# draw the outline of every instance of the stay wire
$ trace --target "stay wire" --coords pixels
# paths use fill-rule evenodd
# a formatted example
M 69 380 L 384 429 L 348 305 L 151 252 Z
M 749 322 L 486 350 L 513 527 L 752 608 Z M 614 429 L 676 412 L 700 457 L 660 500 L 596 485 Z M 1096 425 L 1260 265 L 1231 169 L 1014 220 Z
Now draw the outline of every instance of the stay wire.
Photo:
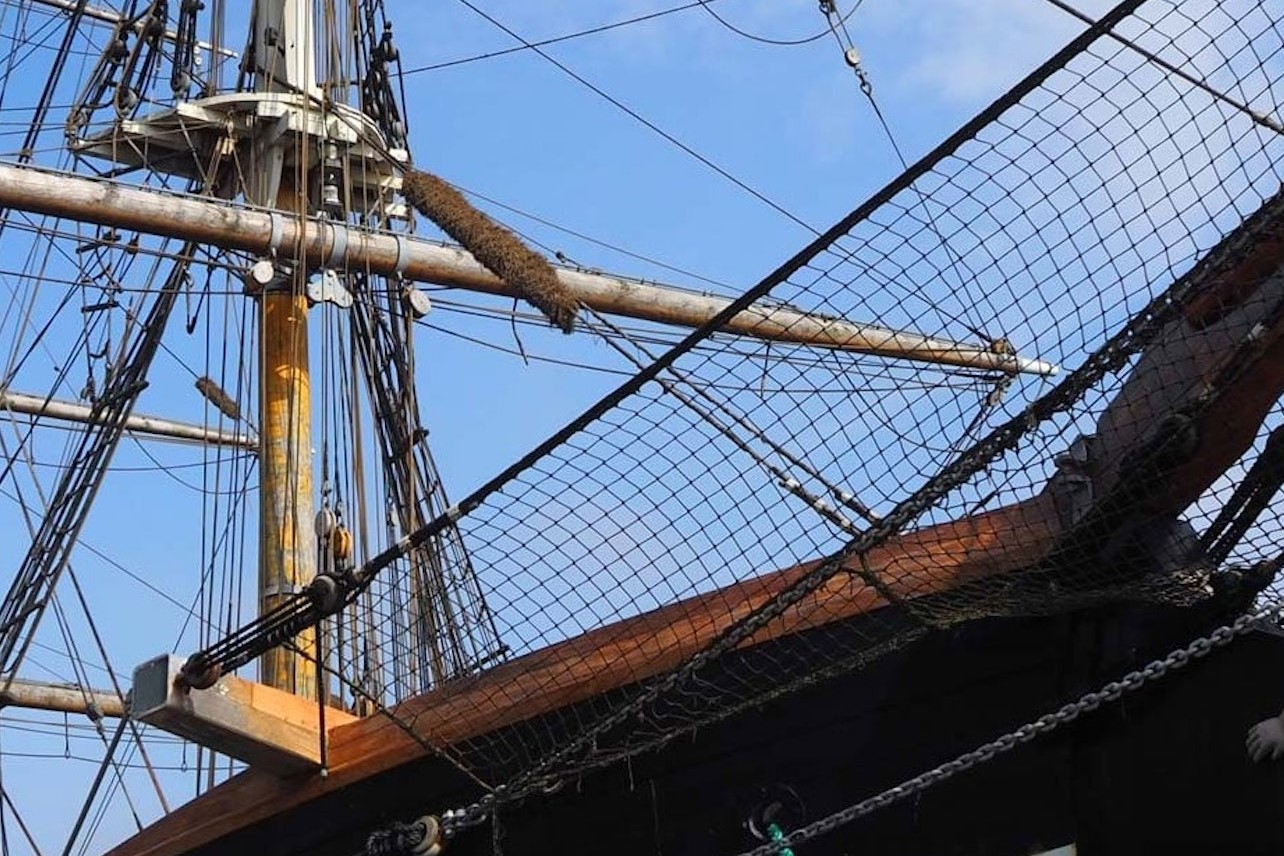
M 725 281 L 712 278 L 631 250 L 559 224 L 525 210 L 521 209 L 455 183 L 451 182 L 451 186 L 472 197 L 495 207 L 583 241 L 674 273 L 718 287 L 734 291 L 734 286 Z M 570 260 L 559 257 L 557 261 L 566 263 Z
M 729 440 L 780 483 L 783 489 L 790 490 L 786 483 L 794 480 L 792 476 L 753 449 L 750 444 L 712 411 L 716 411 L 774 454 L 822 485 L 834 497 L 849 497 L 849 507 L 870 522 L 875 523 L 879 520 L 869 509 L 855 499 L 851 492 L 830 481 L 823 473 L 800 456 L 774 440 L 745 414 L 714 397 L 703 387 L 682 371 L 670 365 L 666 372 L 673 380 L 657 379 L 663 388 Z M 599 323 L 613 334 L 600 336 L 605 342 L 633 364 L 635 370 L 640 371 L 658 358 L 599 312 L 585 308 Z M 627 352 L 617 340 L 629 341 L 646 360 Z M 689 388 L 694 395 L 706 403 L 703 407 L 679 389 L 679 385 Z M 860 534 L 849 524 L 843 530 L 850 535 Z M 881 590 L 883 586 L 880 582 L 870 584 Z M 834 519 L 821 512 L 831 524 Z M 812 507 L 820 512 L 813 501 Z M 886 595 L 890 601 L 896 598 Z
M 462 4 L 552 64 L 565 74 L 705 166 L 813 235 L 821 234 L 817 229 L 772 199 L 737 177 L 730 172 L 582 76 L 541 48 L 536 46 L 493 16 L 469 0 L 457 0 Z
M 30 830 L 27 825 L 23 820 L 16 807 L 5 788 L 0 787 L 0 799 L 9 809 L 23 834 L 23 835 L 35 856 L 44 856 L 41 850 L 38 846 Z
M 827 32 L 832 32 L 847 64 L 856 76 L 859 86 L 903 170 L 909 170 L 910 164 L 875 96 L 872 81 L 863 64 L 846 22 L 850 15 L 840 17 L 836 0 L 822 0 L 820 7 L 829 25 Z M 948 260 L 948 267 L 958 282 L 959 293 L 966 297 L 966 288 L 969 281 L 975 283 L 977 279 L 975 272 L 968 267 L 946 239 L 929 204 L 928 196 L 915 183 L 914 190 L 926 220 L 925 224 L 939 243 Z M 1004 338 L 995 339 L 985 332 L 981 323 L 972 314 L 968 299 L 960 299 L 961 316 L 973 333 L 995 344 Z M 858 0 L 854 8 L 859 7 L 862 0 Z M 1001 378 L 998 382 L 1003 383 L 1005 379 Z
M 1165 71 L 1178 77 L 1217 100 L 1244 114 L 1256 123 L 1278 134 L 1284 135 L 1284 126 L 1273 117 L 1256 111 L 1217 89 L 1204 80 L 1168 62 L 1154 52 L 1142 47 L 1133 40 L 1121 35 L 1112 28 L 1105 31 L 1106 35 Z M 1099 23 L 1094 19 L 1063 0 L 1045 0 L 1050 4 L 1086 24 L 1094 27 Z
M 90 683 L 85 660 L 76 644 L 68 619 L 56 593 L 51 591 L 49 597 L 57 624 L 66 648 L 67 658 L 72 666 L 76 684 L 88 703 L 89 699 L 87 688 Z M 112 667 L 100 634 L 73 568 L 68 560 L 66 571 L 84 613 L 85 618 L 118 698 L 124 702 L 125 698 L 115 672 Z M 135 743 L 141 751 L 159 802 L 167 813 L 169 809 L 163 790 L 144 748 L 141 735 L 135 722 L 127 717 Z M 19 491 L 17 496 L 28 531 L 35 537 L 35 526 L 27 504 Z M 41 506 L 48 512 L 50 501 L 37 479 L 34 486 Z M 121 779 L 121 787 L 134 819 L 138 823 L 138 814 L 132 798 Z M 35 480 L 35 473 L 28 449 L 23 446 L 23 452 L 27 453 L 27 464 Z M 100 729 L 99 733 L 106 745 L 106 735 Z M 115 771 L 120 778 L 120 771 L 118 766 Z
M 733 24 L 717 13 L 711 6 L 712 0 L 703 0 L 698 4 L 710 15 L 725 28 L 740 36 L 755 42 L 773 46 L 801 46 L 820 40 L 830 32 L 829 27 L 814 35 L 796 39 L 776 39 L 757 35 L 749 32 Z M 862 4 L 864 0 L 858 0 L 840 21 L 844 24 L 852 17 Z M 822 3 L 822 9 L 827 5 Z
M 718 0 L 694 0 L 687 3 L 603 25 L 581 30 L 563 35 L 533 42 L 529 44 L 417 67 L 402 71 L 403 75 L 415 74 L 458 66 L 560 43 L 602 33 L 628 26 L 653 20 L 708 4 Z
M 823 237 L 820 232 L 726 171 L 650 122 L 608 94 L 584 80 L 546 53 L 536 50 L 540 55 L 577 80 L 588 86 L 611 103 L 619 107 L 643 124 L 688 153 L 755 197 L 763 200 L 775 210 L 781 211 L 790 220 L 804 227 L 818 238 Z M 892 279 L 876 276 L 874 270 L 869 269 L 864 272 L 877 280 L 885 280 L 879 283 L 883 287 L 900 287 L 909 295 L 915 296 L 931 308 L 942 313 L 948 320 L 962 325 L 973 332 L 977 332 L 977 326 L 966 318 L 948 312 L 931 300 L 917 282 L 911 279 L 908 284 L 902 284 Z M 393 159 L 392 154 L 383 143 L 366 135 L 363 128 L 340 113 L 333 116 L 356 132 L 361 138 L 387 158 Z M 514 227 L 497 219 L 492 218 L 527 241 L 540 247 L 551 254 L 563 259 L 557 251 L 523 233 Z M 848 261 L 856 261 L 857 251 L 845 246 L 839 238 L 835 237 L 832 243 L 840 252 L 841 258 Z M 500 22 L 490 17 L 466 0 L 460 1 L 520 41 L 520 36 L 508 29 Z M 294 92 L 325 108 L 329 104 L 325 99 L 294 87 L 288 87 Z M 613 248 L 609 245 L 584 236 L 586 240 Z M 552 227 L 573 234 L 578 234 L 549 223 Z M 706 277 L 695 276 L 708 282 Z M 968 307 L 964 304 L 964 317 Z M 634 254 L 621 250 L 630 256 Z M 469 192 L 457 187 L 462 192 Z

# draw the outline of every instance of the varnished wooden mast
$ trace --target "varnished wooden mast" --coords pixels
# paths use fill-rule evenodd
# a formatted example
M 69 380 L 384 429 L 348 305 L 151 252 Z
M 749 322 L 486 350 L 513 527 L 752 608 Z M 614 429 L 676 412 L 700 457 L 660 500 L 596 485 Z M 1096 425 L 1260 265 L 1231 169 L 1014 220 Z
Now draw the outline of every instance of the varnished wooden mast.
M 288 600 L 315 577 L 317 562 L 311 455 L 311 412 L 306 285 L 307 265 L 299 258 L 282 257 L 281 275 L 261 291 L 259 316 L 261 349 L 260 546 L 260 610 L 266 613 Z M 256 81 L 258 92 L 313 92 L 315 88 L 311 4 L 300 0 L 259 0 L 255 7 Z M 294 640 L 294 646 L 279 646 L 261 658 L 260 677 L 264 684 L 308 698 L 316 698 L 318 690 L 317 666 L 304 655 L 316 655 L 315 631 L 307 630 Z M 279 144 L 255 147 L 259 156 L 257 181 L 251 191 L 258 203 L 301 215 L 307 211 L 306 180 L 294 174 L 307 168 L 301 157 L 297 166 L 283 175 L 284 155 Z

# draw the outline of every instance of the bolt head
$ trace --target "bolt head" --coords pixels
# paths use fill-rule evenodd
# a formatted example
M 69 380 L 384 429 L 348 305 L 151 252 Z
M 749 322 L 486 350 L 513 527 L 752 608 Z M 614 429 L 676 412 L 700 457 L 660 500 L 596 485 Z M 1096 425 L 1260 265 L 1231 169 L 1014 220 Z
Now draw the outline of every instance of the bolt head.
M 270 260 L 264 259 L 260 259 L 253 264 L 250 270 L 250 276 L 253 282 L 262 287 L 266 287 L 271 284 L 275 276 L 275 266 Z
M 430 299 L 426 293 L 417 288 L 408 288 L 403 295 L 403 303 L 411 314 L 417 319 L 422 319 L 430 313 L 432 307 Z

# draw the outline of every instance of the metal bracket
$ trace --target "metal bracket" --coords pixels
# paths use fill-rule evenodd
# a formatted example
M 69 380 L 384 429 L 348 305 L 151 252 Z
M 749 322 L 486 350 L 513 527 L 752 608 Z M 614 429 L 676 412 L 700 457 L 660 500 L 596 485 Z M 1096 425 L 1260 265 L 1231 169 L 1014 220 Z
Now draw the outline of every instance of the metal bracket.
M 306 295 L 310 304 L 331 303 L 342 309 L 348 309 L 352 307 L 354 300 L 352 293 L 346 288 L 337 272 L 330 268 L 325 268 L 309 278 L 306 288 Z
M 282 215 L 276 211 L 269 211 L 269 218 L 270 227 L 269 238 L 269 254 L 270 258 L 275 259 L 282 241 L 284 228 Z
M 330 223 L 331 236 L 332 240 L 330 253 L 326 263 L 328 267 L 336 268 L 345 266 L 348 246 L 348 232 L 347 228 L 334 223 Z
M 431 312 L 432 304 L 428 295 L 420 289 L 411 287 L 406 287 L 402 294 L 402 303 L 414 319 L 418 320 L 424 318 Z
M 304 590 L 301 586 L 288 583 L 278 583 L 265 586 L 261 591 L 261 595 L 270 597 L 281 596 L 289 596 L 300 593 Z
M 289 265 L 277 264 L 272 259 L 264 258 L 257 261 L 249 268 L 244 278 L 244 294 L 255 295 L 271 292 L 289 291 L 292 287 L 293 273 L 293 267 Z
M 410 259 L 408 245 L 404 235 L 400 234 L 395 234 L 397 253 L 395 267 L 395 275 L 398 280 L 405 281 L 404 273 L 408 266 Z
M 1050 479 L 1049 486 L 1057 513 L 1063 527 L 1068 528 L 1078 523 L 1093 505 L 1095 496 L 1091 467 L 1097 455 L 1098 438 L 1094 435 L 1081 435 L 1074 440 L 1067 451 L 1058 455 L 1053 459 L 1058 471 Z

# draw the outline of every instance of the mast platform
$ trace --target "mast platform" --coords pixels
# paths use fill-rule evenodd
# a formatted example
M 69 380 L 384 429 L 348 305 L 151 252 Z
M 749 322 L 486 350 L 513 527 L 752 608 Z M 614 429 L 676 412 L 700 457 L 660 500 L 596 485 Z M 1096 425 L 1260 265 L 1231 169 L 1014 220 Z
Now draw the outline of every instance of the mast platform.
M 138 720 L 186 738 L 222 754 L 234 757 L 266 772 L 280 776 L 319 770 L 322 764 L 320 719 L 317 702 L 267 685 L 246 681 L 231 675 L 223 676 L 207 691 L 185 692 L 175 687 L 182 660 L 167 654 L 140 665 L 134 672 L 132 716 Z M 342 710 L 330 709 L 325 712 L 327 729 L 355 722 L 358 718 Z
M 290 92 L 236 92 L 190 100 L 138 119 L 123 119 L 109 128 L 69 141 L 72 153 L 104 160 L 129 168 L 143 168 L 192 180 L 206 180 L 233 163 L 233 154 L 254 164 L 277 151 L 284 174 L 292 174 L 303 163 L 314 166 L 337 154 L 346 175 L 349 198 L 342 207 L 364 214 L 377 213 L 399 221 L 407 218 L 407 207 L 399 197 L 402 171 L 410 159 L 405 149 L 386 149 L 377 125 L 361 111 L 343 104 L 326 104 L 324 111 L 312 96 Z M 337 147 L 327 152 L 327 144 Z

